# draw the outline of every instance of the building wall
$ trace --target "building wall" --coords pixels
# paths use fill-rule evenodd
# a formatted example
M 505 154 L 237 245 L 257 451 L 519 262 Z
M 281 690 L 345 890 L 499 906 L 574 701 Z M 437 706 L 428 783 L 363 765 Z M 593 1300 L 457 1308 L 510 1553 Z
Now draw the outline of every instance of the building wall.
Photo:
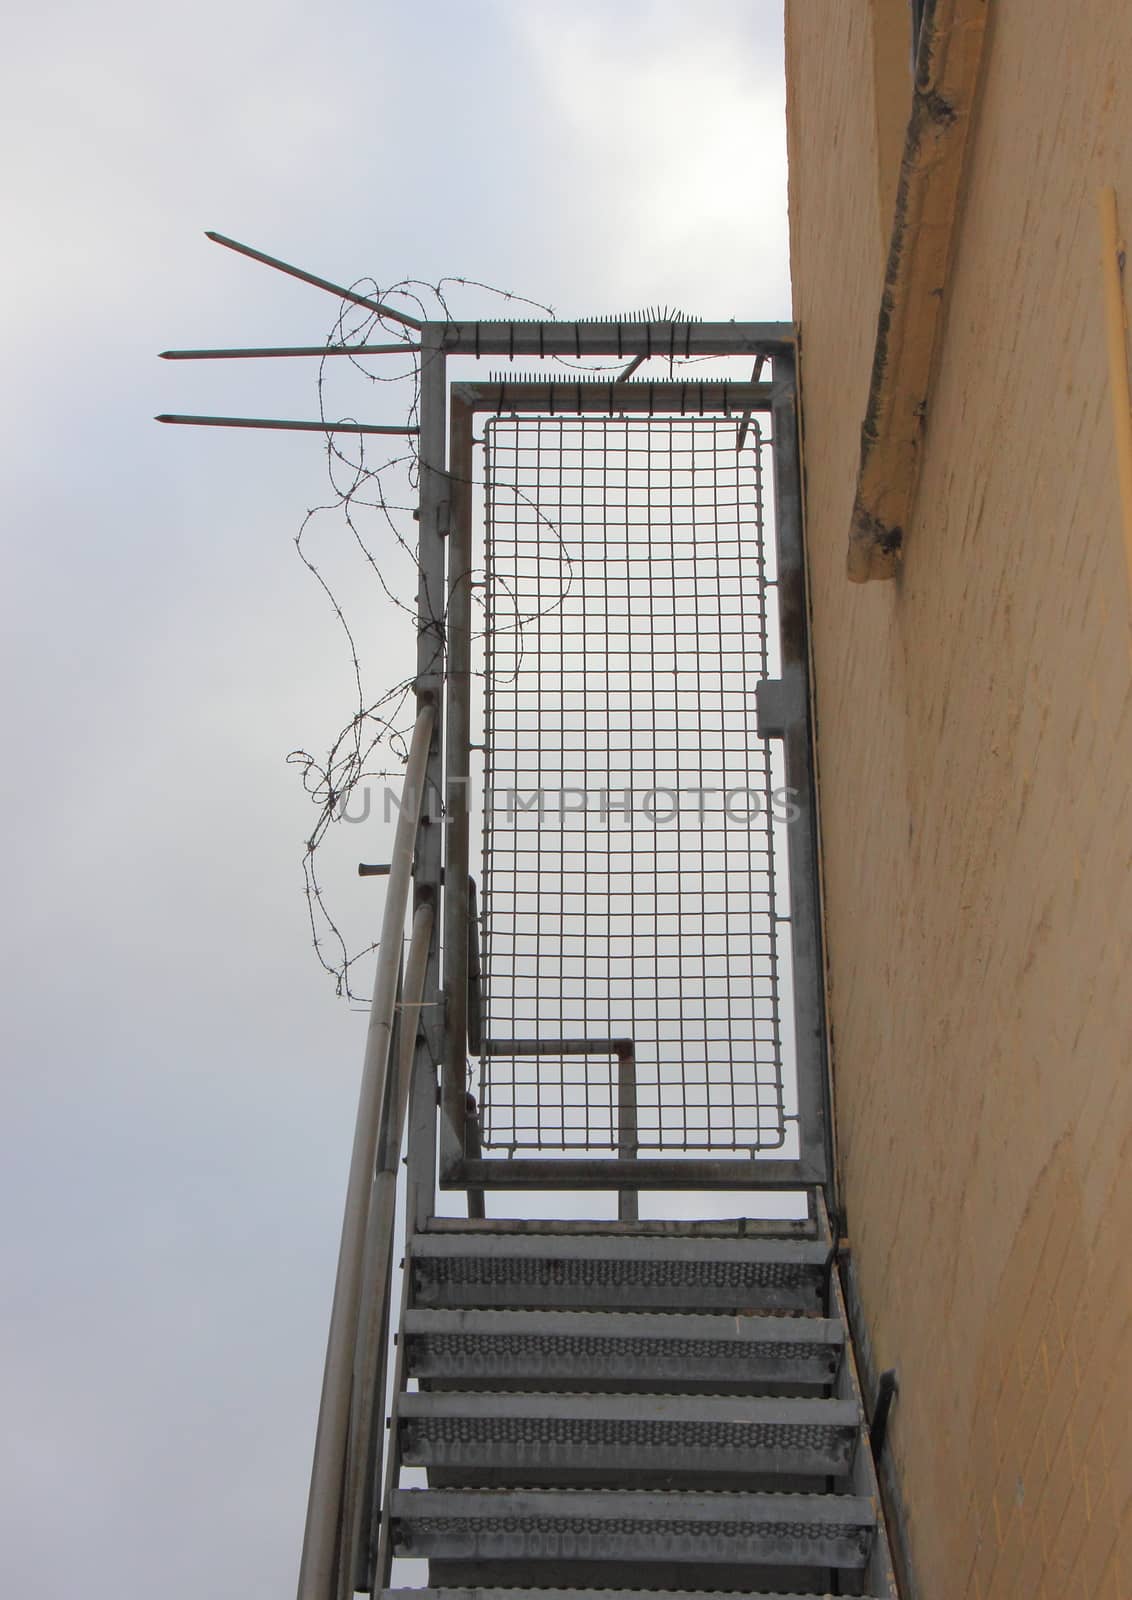
M 848 584 L 845 557 L 888 225 L 878 173 L 885 122 L 875 92 L 885 0 L 787 0 L 788 129 L 795 315 L 801 327 L 803 416 L 836 1117 L 848 1228 L 876 1365 L 900 1372 L 890 1437 L 918 1591 L 926 1600 L 1132 1597 L 1132 820 L 1132 640 L 1109 396 L 1096 192 L 1114 184 L 1125 231 L 1132 233 L 1132 9 L 1119 0 L 994 0 L 921 480 L 901 575 L 892 583 Z

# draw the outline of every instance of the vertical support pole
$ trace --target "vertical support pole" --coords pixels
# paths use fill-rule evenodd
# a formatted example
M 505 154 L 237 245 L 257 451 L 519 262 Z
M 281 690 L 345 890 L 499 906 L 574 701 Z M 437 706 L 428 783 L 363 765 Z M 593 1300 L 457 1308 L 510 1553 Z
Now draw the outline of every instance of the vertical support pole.
M 465 1123 L 465 1152 L 468 1160 L 477 1161 L 482 1158 L 482 1144 L 479 1117 L 473 1097 L 469 1095 L 466 1102 L 467 1113 Z M 481 1220 L 486 1219 L 486 1204 L 485 1189 L 469 1184 L 467 1188 L 467 1213 L 469 1218 Z
M 442 869 L 443 692 L 445 659 L 445 536 L 448 522 L 446 360 L 440 325 L 426 324 L 421 333 L 419 472 L 419 547 L 417 693 L 432 692 L 437 716 L 427 766 L 423 812 L 417 844 L 414 909 L 431 902 L 436 914 L 425 976 L 422 1025 L 416 1049 L 409 1113 L 406 1230 L 408 1234 L 423 1226 L 434 1210 L 436 1177 L 436 1092 L 437 1040 L 443 1030 L 442 995 L 440 980 L 440 912 Z
M 453 397 L 451 407 L 447 605 L 447 674 L 445 794 L 444 988 L 446 1011 L 445 1052 L 442 1065 L 440 1140 L 440 1182 L 457 1178 L 466 1153 L 468 980 L 469 976 L 469 810 L 471 721 L 472 537 L 473 413 L 469 406 Z
M 631 1044 L 617 1048 L 618 1100 L 618 1157 L 623 1160 L 636 1160 L 638 1147 L 637 1092 L 634 1048 Z M 639 1220 L 638 1191 L 625 1185 L 618 1188 L 618 1221 L 635 1222 Z
M 795 354 L 793 350 L 773 357 L 772 411 L 776 542 L 778 565 L 782 675 L 789 703 L 798 709 L 785 727 L 783 744 L 786 783 L 797 814 L 787 827 L 793 967 L 793 983 L 800 1154 L 809 1182 L 830 1182 L 832 1175 L 829 1093 L 825 1042 L 824 975 L 821 935 L 815 793 L 810 713 L 807 588 L 804 556 Z

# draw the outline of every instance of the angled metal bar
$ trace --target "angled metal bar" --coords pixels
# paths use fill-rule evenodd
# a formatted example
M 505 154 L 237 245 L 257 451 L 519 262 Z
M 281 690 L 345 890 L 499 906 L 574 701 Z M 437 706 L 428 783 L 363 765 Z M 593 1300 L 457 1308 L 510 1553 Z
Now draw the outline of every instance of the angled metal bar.
M 348 345 L 172 350 L 160 352 L 159 359 L 180 360 L 254 359 L 259 358 L 343 356 L 369 356 L 420 352 L 420 345 L 411 342 L 381 345 Z
M 737 436 L 736 450 L 741 451 L 746 440 L 750 425 L 752 412 L 748 411 L 743 414 Z M 758 384 L 766 359 L 765 355 L 760 355 L 756 360 L 751 380 L 752 384 Z
M 365 1246 L 389 1057 L 415 840 L 423 795 L 427 757 L 435 719 L 434 704 L 426 700 L 418 711 L 407 762 L 402 807 L 398 818 L 384 913 L 352 1151 L 319 1414 L 298 1589 L 299 1600 L 333 1600 L 342 1563 L 339 1537 L 344 1493 L 355 1342 L 358 1335 Z
M 214 231 L 207 229 L 205 235 L 209 240 L 292 277 L 370 310 L 412 329 L 419 330 L 425 325 L 419 320 L 368 297 L 324 279 Z
M 395 426 L 360 424 L 356 423 L 219 417 L 176 414 L 158 414 L 154 420 L 168 424 L 255 429 L 315 432 L 325 434 L 337 433 L 412 436 L 420 433 L 416 426 Z

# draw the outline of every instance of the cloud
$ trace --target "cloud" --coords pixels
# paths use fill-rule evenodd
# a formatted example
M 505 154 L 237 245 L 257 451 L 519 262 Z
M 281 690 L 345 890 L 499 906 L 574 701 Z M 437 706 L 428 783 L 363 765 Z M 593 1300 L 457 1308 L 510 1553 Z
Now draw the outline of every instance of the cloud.
M 460 272 L 556 301 L 563 312 L 604 312 L 668 299 L 701 314 L 771 317 L 787 312 L 779 7 L 628 5 L 443 1 L 424 10 L 353 0 L 331 13 L 291 0 L 204 0 L 186 12 L 121 0 L 95 7 L 57 2 L 11 18 L 5 40 L 6 353 L 0 455 L 5 481 L 6 862 L 4 1151 L 0 1195 L 13 1235 L 5 1269 L 5 1370 L 15 1378 L 8 1416 L 17 1453 L 0 1485 L 0 1581 L 9 1593 L 61 1597 L 80 1579 L 91 1600 L 159 1590 L 165 1600 L 276 1597 L 294 1578 L 362 1039 L 362 1018 L 335 1004 L 310 950 L 297 863 L 311 815 L 283 761 L 288 749 L 329 739 L 351 710 L 348 666 L 332 615 L 290 548 L 300 518 L 326 489 L 316 441 L 157 428 L 155 410 L 313 415 L 312 369 L 160 364 L 153 354 L 168 345 L 319 342 L 335 313 L 333 300 L 204 243 L 212 226 L 337 279 Z M 328 531 L 317 549 L 347 591 L 377 683 L 411 671 L 409 636 Z M 382 889 L 353 875 L 358 856 L 380 859 L 387 833 L 377 823 L 340 840 L 332 877 L 350 926 L 373 933 Z M 467 290 L 461 304 L 492 316 L 496 305 Z
M 700 6 L 693 24 L 685 7 L 671 5 L 606 7 L 591 3 L 567 8 L 533 5 L 509 10 L 509 20 L 526 67 L 537 78 L 542 138 L 553 143 L 552 172 L 569 174 L 567 185 L 550 185 L 563 212 L 557 219 L 563 246 L 571 231 L 604 239 L 601 271 L 628 299 L 625 309 L 669 295 L 695 314 L 774 318 L 788 305 L 785 208 L 785 124 L 778 6 L 761 7 L 757 22 L 739 7 Z

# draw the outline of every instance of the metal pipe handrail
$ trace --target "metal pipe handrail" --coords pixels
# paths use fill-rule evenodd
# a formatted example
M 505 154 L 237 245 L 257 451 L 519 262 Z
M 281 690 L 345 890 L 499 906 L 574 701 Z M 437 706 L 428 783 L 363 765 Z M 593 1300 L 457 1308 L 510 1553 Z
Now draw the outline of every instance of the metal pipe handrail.
M 377 1410 L 385 1398 L 398 1167 L 434 921 L 434 906 L 424 901 L 415 911 L 401 991 L 399 1033 L 376 1164 L 377 1168 L 369 1212 L 365 1253 L 365 1290 L 360 1311 L 354 1365 L 346 1496 L 342 1525 L 350 1543 L 339 1563 L 339 1597 L 370 1589 L 375 1495 L 380 1479 L 381 1452 Z
M 435 711 L 432 701 L 421 704 L 412 736 L 391 860 L 351 1158 L 321 1397 L 298 1587 L 298 1600 L 334 1600 L 343 1559 L 341 1533 L 347 1477 L 353 1366 L 359 1326 L 366 1237 L 386 1087 L 407 908 Z M 356 1468 L 360 1454 L 356 1447 L 352 1457 Z

